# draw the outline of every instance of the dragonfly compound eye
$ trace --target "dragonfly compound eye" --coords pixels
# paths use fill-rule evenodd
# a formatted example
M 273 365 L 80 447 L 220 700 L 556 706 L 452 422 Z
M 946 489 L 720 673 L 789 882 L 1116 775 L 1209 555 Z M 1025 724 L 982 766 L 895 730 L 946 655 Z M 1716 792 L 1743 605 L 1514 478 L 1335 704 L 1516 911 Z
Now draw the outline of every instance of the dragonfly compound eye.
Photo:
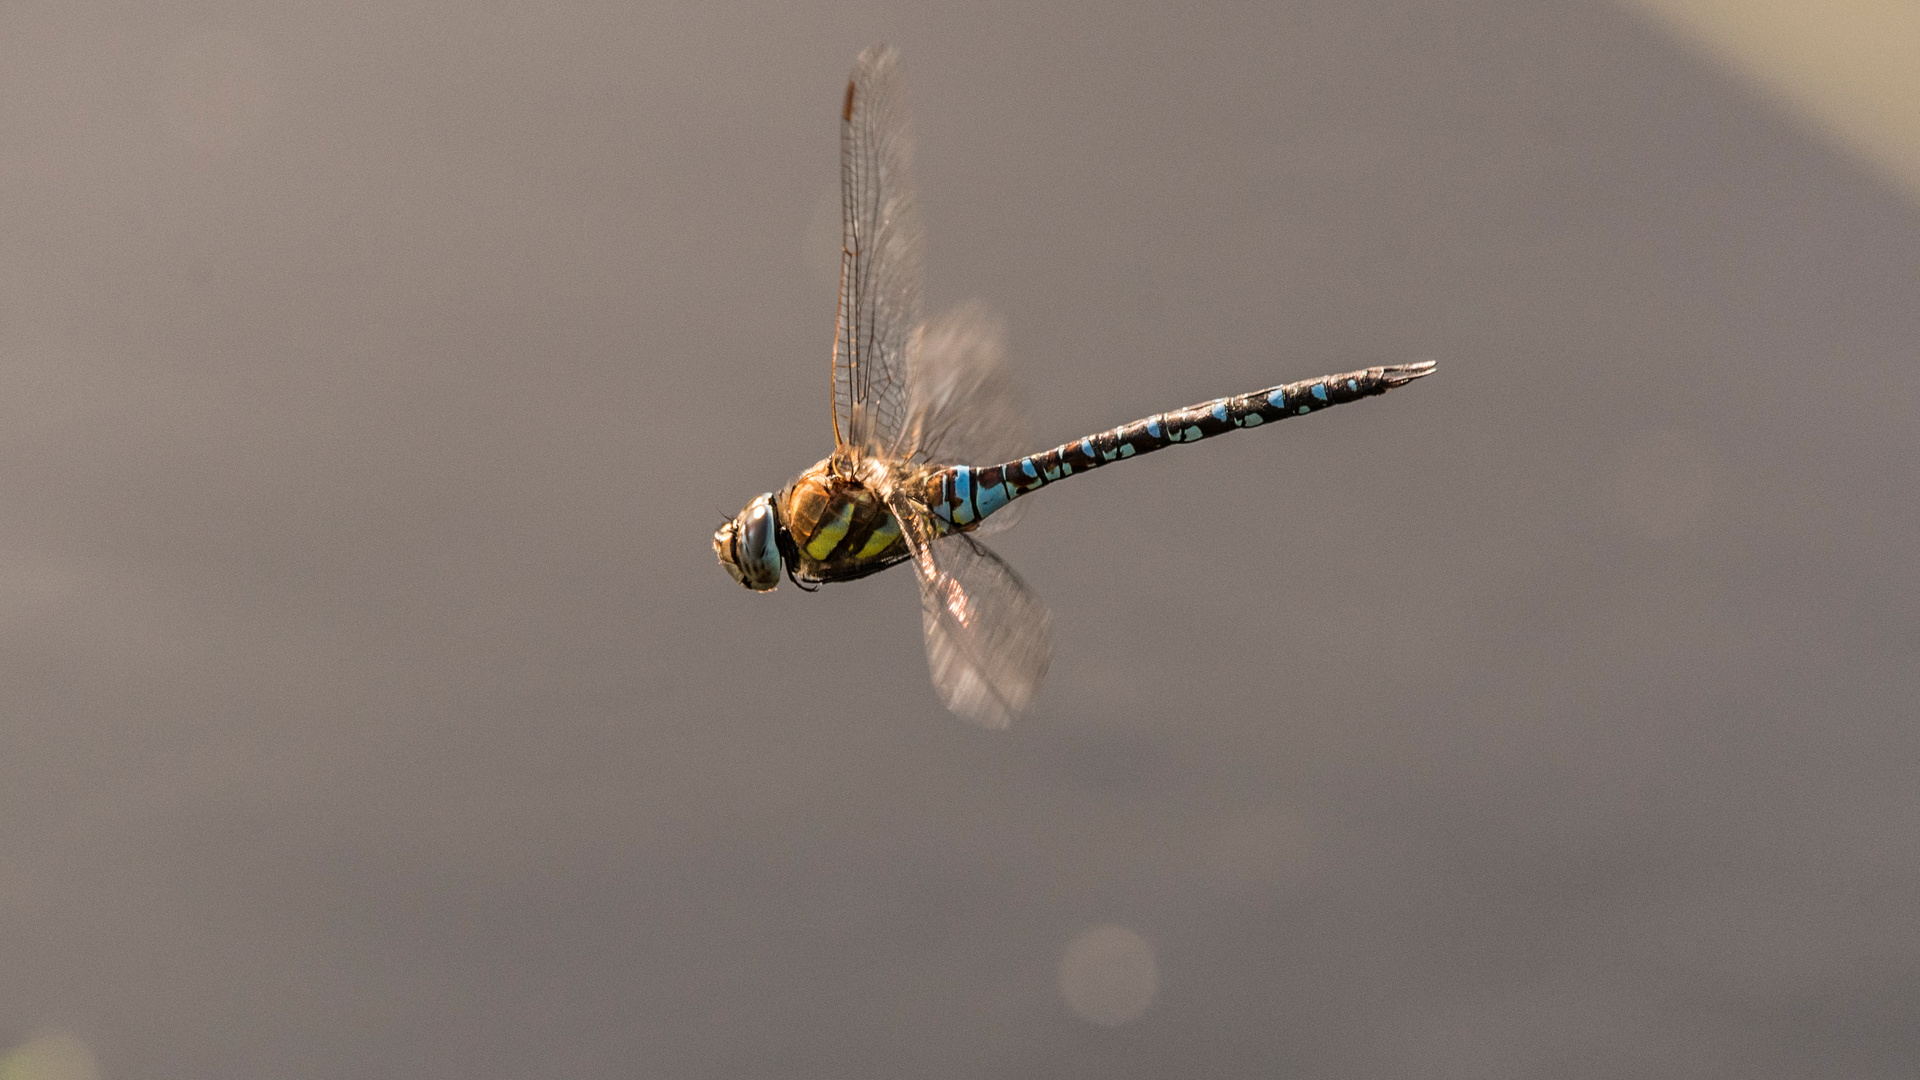
M 772 493 L 757 496 L 737 517 L 723 525 L 714 535 L 714 548 L 721 565 L 737 582 L 756 591 L 770 591 L 777 587 L 782 566 L 777 540 L 777 532 Z

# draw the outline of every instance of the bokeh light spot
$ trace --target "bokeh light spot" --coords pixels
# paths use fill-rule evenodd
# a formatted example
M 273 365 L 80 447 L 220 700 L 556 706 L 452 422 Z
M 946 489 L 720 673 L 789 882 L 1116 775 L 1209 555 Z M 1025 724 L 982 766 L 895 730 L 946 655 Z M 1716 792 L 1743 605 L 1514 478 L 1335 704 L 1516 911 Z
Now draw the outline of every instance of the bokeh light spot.
M 1068 1005 L 1080 1017 L 1103 1026 L 1118 1026 L 1138 1018 L 1151 1003 L 1157 989 L 1157 968 L 1151 947 L 1139 934 L 1122 926 L 1106 924 L 1085 929 L 1068 944 L 1060 963 L 1058 974 L 1060 992 Z

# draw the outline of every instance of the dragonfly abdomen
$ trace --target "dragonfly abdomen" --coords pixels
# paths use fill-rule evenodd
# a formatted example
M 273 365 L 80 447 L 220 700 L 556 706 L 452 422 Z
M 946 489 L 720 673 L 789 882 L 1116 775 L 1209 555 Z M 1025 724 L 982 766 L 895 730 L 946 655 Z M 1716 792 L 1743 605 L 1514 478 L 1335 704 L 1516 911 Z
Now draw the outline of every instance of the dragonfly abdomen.
M 1188 443 L 1377 395 L 1431 373 L 1436 364 L 1427 361 L 1416 364 L 1383 366 L 1277 386 L 1237 396 L 1221 398 L 1153 416 L 1060 445 L 1042 453 L 993 466 L 951 466 L 938 473 L 938 498 L 931 500 L 934 512 L 951 528 L 968 529 L 1015 498 L 1066 477 L 1178 443 Z

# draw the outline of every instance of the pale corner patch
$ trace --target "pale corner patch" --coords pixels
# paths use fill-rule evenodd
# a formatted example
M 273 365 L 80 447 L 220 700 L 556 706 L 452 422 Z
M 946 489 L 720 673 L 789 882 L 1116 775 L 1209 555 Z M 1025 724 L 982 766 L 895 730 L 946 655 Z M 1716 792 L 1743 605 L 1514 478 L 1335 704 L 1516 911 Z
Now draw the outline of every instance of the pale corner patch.
M 1703 47 L 1776 96 L 1901 187 L 1911 197 L 1920 201 L 1920 4 L 1910 0 L 1621 0 L 1625 5 L 1650 14 L 1678 36 Z
M 1157 968 L 1151 946 L 1136 932 L 1123 926 L 1104 924 L 1085 929 L 1069 942 L 1058 967 L 1058 984 L 1061 995 L 1071 1010 L 1082 1018 L 1103 1026 L 1115 1027 L 1135 1020 L 1145 1012 L 1157 992 Z
M 99 1080 L 100 1074 L 97 1063 L 90 1049 L 77 1037 L 65 1032 L 53 1032 L 36 1037 L 14 1047 L 0 1057 L 0 1080 Z

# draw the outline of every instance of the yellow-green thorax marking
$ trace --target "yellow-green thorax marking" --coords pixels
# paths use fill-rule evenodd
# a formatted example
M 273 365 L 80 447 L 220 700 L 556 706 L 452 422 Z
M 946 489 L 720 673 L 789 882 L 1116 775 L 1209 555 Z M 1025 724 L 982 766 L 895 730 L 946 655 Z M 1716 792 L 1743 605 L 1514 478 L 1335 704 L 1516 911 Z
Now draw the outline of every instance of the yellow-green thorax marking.
M 831 457 L 806 470 L 775 497 L 781 519 L 792 545 L 786 549 L 791 571 L 803 582 L 843 581 L 862 577 L 908 559 L 910 553 L 897 523 L 877 494 L 836 470 Z

